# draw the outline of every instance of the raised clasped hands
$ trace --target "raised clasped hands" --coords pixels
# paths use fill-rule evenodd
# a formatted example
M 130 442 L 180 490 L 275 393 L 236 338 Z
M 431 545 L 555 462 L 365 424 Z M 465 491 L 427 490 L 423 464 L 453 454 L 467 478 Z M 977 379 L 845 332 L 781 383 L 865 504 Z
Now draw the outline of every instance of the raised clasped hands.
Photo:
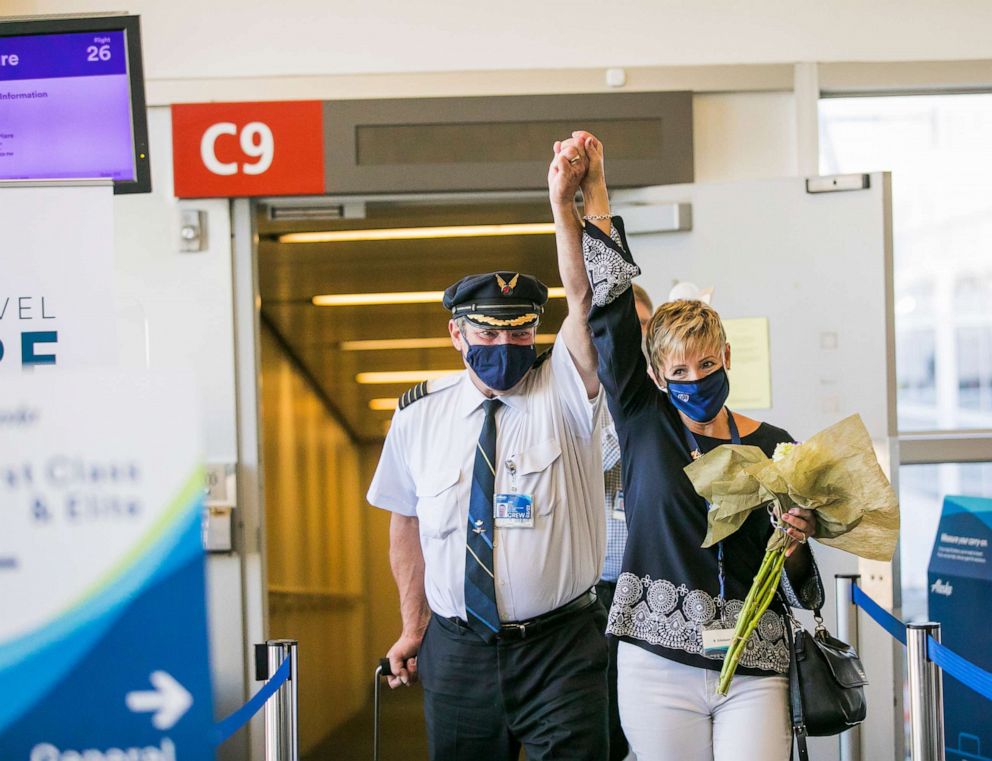
M 548 182 L 551 205 L 560 206 L 574 205 L 575 197 L 588 171 L 588 160 L 583 143 L 570 137 L 564 141 L 556 141 L 553 146 L 554 156 L 549 167 Z
M 602 142 L 589 132 L 580 130 L 572 133 L 572 137 L 564 142 L 581 146 L 586 159 L 587 170 L 581 182 L 581 189 L 585 197 L 592 192 L 601 188 L 605 189 L 604 152 Z
M 548 181 L 552 204 L 568 204 L 573 202 L 576 193 L 580 188 L 586 199 L 600 191 L 605 192 L 604 153 L 602 143 L 591 133 L 582 130 L 573 132 L 571 137 L 555 142 L 553 147 L 554 155 L 549 171 Z

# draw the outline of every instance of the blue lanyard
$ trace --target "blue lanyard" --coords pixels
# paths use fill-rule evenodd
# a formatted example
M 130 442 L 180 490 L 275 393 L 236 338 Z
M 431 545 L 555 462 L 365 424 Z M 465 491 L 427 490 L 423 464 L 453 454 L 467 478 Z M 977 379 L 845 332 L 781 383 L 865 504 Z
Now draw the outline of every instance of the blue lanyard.
M 725 601 L 724 544 L 721 540 L 718 545 L 719 600 Z M 698 458 L 701 454 L 697 439 L 689 428 L 684 425 L 684 434 L 692 459 Z M 728 424 L 731 436 L 731 443 L 735 445 L 741 445 L 741 438 L 733 415 L 729 408 L 725 408 L 727 412 Z M 710 506 L 707 501 L 707 510 Z
M 692 432 L 686 425 L 683 426 L 686 441 L 693 459 L 699 458 L 701 452 L 697 440 Z M 727 412 L 728 420 L 728 425 L 731 436 L 731 443 L 737 445 L 741 445 L 741 440 L 734 416 L 729 408 L 725 408 Z

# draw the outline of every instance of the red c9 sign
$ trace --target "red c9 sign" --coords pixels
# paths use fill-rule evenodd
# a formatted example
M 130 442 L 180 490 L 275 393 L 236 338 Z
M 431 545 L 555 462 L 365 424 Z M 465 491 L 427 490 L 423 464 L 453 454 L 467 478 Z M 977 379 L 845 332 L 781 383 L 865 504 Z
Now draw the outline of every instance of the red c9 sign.
M 172 110 L 174 178 L 175 195 L 181 198 L 307 194 L 321 194 L 325 188 L 324 177 L 322 103 L 318 101 L 294 102 L 229 103 L 173 105 Z

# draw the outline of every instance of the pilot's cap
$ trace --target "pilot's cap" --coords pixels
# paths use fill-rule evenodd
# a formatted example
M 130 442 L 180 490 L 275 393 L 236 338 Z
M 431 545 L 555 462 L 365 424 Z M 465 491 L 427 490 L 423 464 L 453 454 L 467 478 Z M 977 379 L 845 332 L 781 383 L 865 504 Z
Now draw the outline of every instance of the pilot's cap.
M 444 308 L 451 310 L 452 318 L 464 317 L 473 325 L 484 328 L 507 329 L 533 327 L 537 325 L 548 297 L 548 288 L 533 276 L 519 273 L 507 272 L 495 272 L 467 276 L 445 290 L 443 301 Z

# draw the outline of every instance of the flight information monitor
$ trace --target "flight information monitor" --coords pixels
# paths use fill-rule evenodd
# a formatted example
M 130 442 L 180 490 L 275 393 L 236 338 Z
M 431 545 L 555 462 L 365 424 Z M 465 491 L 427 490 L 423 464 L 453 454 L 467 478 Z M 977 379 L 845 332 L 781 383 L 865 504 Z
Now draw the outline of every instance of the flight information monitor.
M 116 193 L 148 192 L 150 187 L 145 106 L 138 16 L 119 17 L 66 18 L 0 22 L 0 180 L 76 179 L 91 178 L 113 179 Z

